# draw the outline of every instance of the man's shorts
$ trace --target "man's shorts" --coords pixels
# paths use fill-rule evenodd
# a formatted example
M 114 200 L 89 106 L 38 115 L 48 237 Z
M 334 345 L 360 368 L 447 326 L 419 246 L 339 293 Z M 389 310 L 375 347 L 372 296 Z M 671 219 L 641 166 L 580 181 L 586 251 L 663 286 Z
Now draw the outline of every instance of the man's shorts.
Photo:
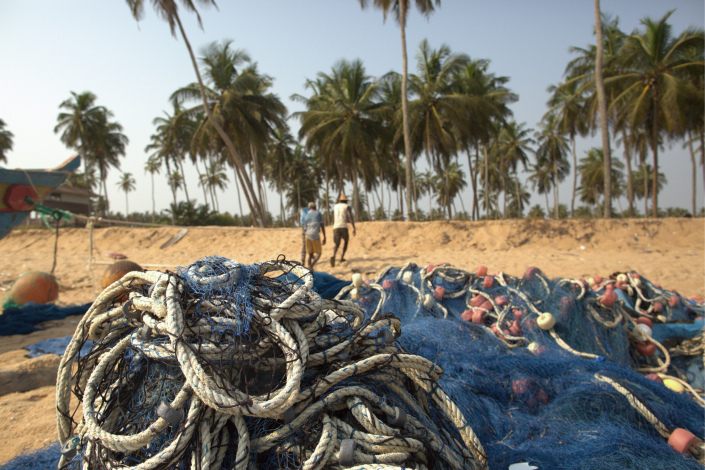
M 321 254 L 322 252 L 322 246 L 321 241 L 320 239 L 314 240 L 312 240 L 308 238 L 306 238 L 306 252 L 309 254 Z
M 339 245 L 342 238 L 346 243 L 347 244 L 349 240 L 349 233 L 347 228 L 335 228 L 334 231 L 334 243 L 335 245 Z

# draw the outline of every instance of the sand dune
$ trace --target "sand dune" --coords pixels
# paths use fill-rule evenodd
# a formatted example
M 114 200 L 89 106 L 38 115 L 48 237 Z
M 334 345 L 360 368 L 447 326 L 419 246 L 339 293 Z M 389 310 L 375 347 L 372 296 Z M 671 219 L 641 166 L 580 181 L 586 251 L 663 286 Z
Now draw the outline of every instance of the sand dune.
M 357 224 L 357 236 L 352 238 L 346 261 L 332 269 L 328 262 L 332 252 L 332 234 L 329 230 L 322 261 L 315 268 L 348 280 L 354 271 L 370 277 L 387 265 L 401 266 L 409 260 L 421 265 L 445 262 L 471 270 L 481 265 L 520 277 L 528 266 L 538 266 L 550 277 L 569 277 L 608 276 L 616 271 L 636 271 L 650 280 L 684 295 L 705 295 L 705 224 L 703 219 L 619 220 L 513 221 L 405 223 L 374 222 Z M 276 258 L 280 255 L 301 261 L 301 233 L 299 229 L 191 228 L 187 236 L 170 248 L 159 248 L 178 228 L 101 228 L 94 231 L 94 260 L 105 263 L 88 272 L 89 237 L 86 229 L 63 229 L 59 233 L 56 274 L 61 285 L 58 304 L 85 303 L 94 299 L 93 277 L 97 287 L 110 259 L 105 254 L 117 251 L 145 267 L 160 265 L 164 269 L 189 264 L 204 256 L 219 255 L 247 264 Z M 0 463 L 28 449 L 39 448 L 56 439 L 52 377 L 58 364 L 50 358 L 27 359 L 21 347 L 44 339 L 69 335 L 75 327 L 76 317 L 41 325 L 47 329 L 29 335 L 5 337 L 0 342 L 0 409 L 7 418 L 0 425 L 0 432 L 6 439 L 0 450 Z M 7 288 L 21 273 L 32 270 L 50 271 L 53 262 L 54 234 L 47 230 L 16 230 L 0 242 L 0 290 Z

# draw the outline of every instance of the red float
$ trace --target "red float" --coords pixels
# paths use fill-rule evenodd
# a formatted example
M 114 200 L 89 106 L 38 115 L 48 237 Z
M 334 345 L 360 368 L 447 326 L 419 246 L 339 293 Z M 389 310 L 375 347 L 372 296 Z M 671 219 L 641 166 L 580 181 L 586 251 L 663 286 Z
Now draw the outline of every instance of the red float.
M 678 452 L 685 454 L 691 454 L 690 447 L 697 445 L 697 437 L 693 434 L 687 430 L 682 428 L 676 428 L 672 433 L 668 440 L 668 444 L 672 447 Z
M 483 281 L 483 287 L 484 289 L 488 289 L 492 288 L 494 281 L 494 279 L 490 276 L 485 276 L 484 280 Z
M 655 374 L 651 373 L 653 374 L 648 374 L 644 377 L 650 380 L 655 381 L 661 383 L 663 383 L 663 380 L 656 374 Z
M 485 266 L 479 266 L 476 273 L 478 277 L 482 277 L 486 276 L 488 268 Z
M 649 342 L 648 342 L 644 344 L 639 343 L 638 342 L 636 346 L 639 353 L 644 356 L 652 356 L 656 351 L 656 347 L 653 343 Z
M 518 309 L 514 309 L 512 312 L 515 319 L 517 320 L 521 320 L 523 316 L 523 312 L 522 311 Z
M 388 290 L 390 290 L 396 287 L 396 281 L 392 279 L 386 279 L 388 280 L 384 280 L 382 284 L 383 289 Z
M 25 201 L 25 197 L 30 199 L 36 201 L 38 194 L 32 187 L 32 186 L 20 184 L 13 184 L 6 189 L 3 200 L 6 206 L 12 210 L 17 211 L 32 211 L 33 206 Z
M 662 312 L 663 308 L 663 304 L 662 304 L 659 302 L 654 302 L 653 307 L 653 311 L 657 313 L 658 313 Z
M 673 295 L 675 296 L 670 297 L 668 302 L 670 307 L 677 307 L 680 303 L 680 299 L 677 295 Z
M 531 390 L 534 386 L 533 380 L 529 378 L 525 378 L 521 379 L 516 379 L 512 381 L 512 388 L 515 394 L 524 394 Z
M 510 331 L 513 336 L 521 336 L 523 333 L 519 320 L 515 320 L 511 323 L 510 327 Z
M 619 297 L 617 295 L 613 290 L 609 289 L 605 291 L 605 292 L 600 299 L 600 301 L 604 306 L 609 307 L 607 308 L 612 307 Z
M 479 308 L 484 310 L 487 311 L 493 311 L 494 309 L 494 308 L 491 303 L 492 302 L 486 301 L 481 304 Z
M 542 274 L 540 269 L 537 267 L 528 267 L 524 274 L 524 279 L 530 280 L 534 280 L 536 279 L 538 275 Z
M 470 301 L 470 305 L 473 307 L 478 307 L 483 304 L 486 300 L 483 296 L 479 295 L 477 295 Z
M 473 311 L 471 310 L 466 310 L 461 314 L 461 318 L 464 320 L 468 321 L 472 321 L 473 315 Z
M 547 393 L 542 389 L 539 389 L 535 395 L 535 399 L 540 403 L 544 405 L 547 405 L 549 401 L 549 397 Z
M 437 286 L 435 289 L 434 294 L 434 298 L 439 301 L 441 301 L 446 292 L 445 288 L 441 286 Z
M 478 309 L 474 309 L 473 313 L 472 314 L 472 322 L 477 324 L 481 324 L 485 323 L 486 319 L 486 313 L 484 310 Z
M 500 307 L 502 307 L 508 304 L 509 302 L 508 298 L 506 296 L 502 295 L 500 296 L 498 296 L 494 299 L 496 304 Z

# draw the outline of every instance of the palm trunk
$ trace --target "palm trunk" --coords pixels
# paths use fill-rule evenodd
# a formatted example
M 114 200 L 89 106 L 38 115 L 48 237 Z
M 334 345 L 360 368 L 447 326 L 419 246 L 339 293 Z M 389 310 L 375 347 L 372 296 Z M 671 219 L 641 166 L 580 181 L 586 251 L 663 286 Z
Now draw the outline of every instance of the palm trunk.
M 353 183 L 353 195 L 355 212 L 354 217 L 356 222 L 360 220 L 359 217 L 360 212 L 359 209 L 359 201 L 358 184 L 358 180 L 356 164 L 354 157 L 353 156 L 351 168 Z
M 600 0 L 595 0 L 594 3 L 597 50 L 595 72 L 596 88 L 597 90 L 603 153 L 604 161 L 604 199 L 605 201 L 604 218 L 611 218 L 611 157 L 608 127 L 606 98 L 603 80 L 603 34 L 601 22 Z
M 403 194 L 402 191 L 402 176 L 399 170 L 400 164 L 400 156 L 396 153 L 396 157 L 397 177 L 398 175 L 397 182 L 398 186 L 399 212 L 403 220 L 404 214 Z
M 696 162 L 695 155 L 692 143 L 692 136 L 690 128 L 687 133 L 688 135 L 688 141 L 691 159 L 692 169 L 692 216 L 696 218 L 696 177 L 697 167 Z
M 240 188 L 238 181 L 238 174 L 236 168 L 233 167 L 234 177 L 238 199 L 238 203 L 239 207 L 241 226 L 244 222 L 244 218 L 241 201 Z
M 253 222 L 256 225 L 263 220 L 262 210 L 257 199 L 256 194 L 252 187 L 251 183 L 243 169 L 244 167 L 240 157 L 235 150 L 234 145 L 230 138 L 225 132 L 219 123 L 215 119 L 209 106 L 208 106 L 203 83 L 195 56 L 184 30 L 178 14 L 174 10 L 174 17 L 179 27 L 182 36 L 188 49 L 197 78 L 204 108 L 209 120 L 227 147 L 232 157 L 234 162 L 242 174 L 245 185 L 245 189 L 246 199 L 251 211 Z
M 647 218 L 648 204 L 648 188 L 649 184 L 647 168 L 646 163 L 645 165 L 644 160 L 645 158 L 642 158 L 643 171 L 644 175 L 644 218 Z
M 175 208 L 177 203 L 176 200 L 176 188 L 170 182 L 169 186 L 172 191 L 174 206 Z M 167 169 L 167 173 L 169 179 L 171 176 L 171 172 L 169 162 L 169 158 L 165 158 L 165 162 Z M 172 215 L 172 224 L 176 224 L 174 219 L 173 214 Z
M 152 223 L 156 222 L 155 221 L 155 203 L 154 184 L 154 174 L 152 171 L 151 176 L 151 184 L 152 204 L 153 208 L 152 213 Z
M 503 203 L 503 219 L 506 219 L 507 205 L 507 198 L 506 183 L 506 179 L 503 173 L 502 178 L 502 183 Z
M 623 140 L 624 140 L 625 154 L 627 172 L 628 196 L 629 212 L 629 216 L 631 219 L 634 215 L 633 201 L 634 197 L 633 190 L 633 179 L 631 166 L 631 162 L 630 147 L 628 141 L 628 137 L 626 131 L 622 134 L 624 135 Z
M 326 167 L 324 168 L 326 183 L 325 195 L 326 199 L 325 201 L 326 205 L 326 225 L 330 225 L 329 217 L 330 213 L 329 200 L 329 185 L 328 168 Z
M 473 194 L 472 215 L 473 220 L 479 220 L 479 210 L 477 190 L 477 173 L 473 170 L 477 168 L 477 164 L 479 161 L 479 147 L 475 144 L 475 165 L 473 166 L 470 161 L 470 154 L 468 150 L 468 160 L 471 174 Z
M 405 31 L 407 12 L 407 4 L 404 0 L 398 3 L 400 11 L 400 23 L 403 60 L 403 65 L 401 89 L 402 97 L 402 114 L 405 155 L 407 160 L 406 171 L 406 179 L 407 185 L 406 198 L 408 210 L 407 217 L 407 221 L 412 221 L 411 205 L 413 188 L 411 182 L 414 177 L 410 135 L 408 100 L 407 92 L 408 86 L 408 63 L 406 41 Z
M 185 192 L 188 203 L 190 199 L 187 187 L 185 171 L 184 171 L 182 162 L 183 158 L 179 158 L 177 161 L 180 170 L 183 177 L 184 187 Z
M 523 204 L 521 196 L 518 175 L 515 170 L 515 187 L 517 200 L 518 216 L 519 219 L 523 218 Z
M 652 144 L 654 163 L 652 177 L 652 214 L 653 218 L 658 218 L 658 106 L 657 108 L 658 100 L 658 94 L 657 85 L 653 84 L 653 117 L 652 140 Z
M 483 148 L 485 162 L 484 167 L 484 175 L 485 205 L 485 214 L 486 220 L 489 220 L 489 156 L 487 148 L 487 144 L 485 144 Z
M 417 221 L 419 220 L 418 203 L 418 190 L 416 182 L 416 174 L 414 173 L 412 178 L 413 192 L 414 197 L 415 219 Z
M 283 194 L 283 171 L 281 163 L 279 166 L 279 181 L 278 188 L 280 196 L 280 218 L 281 226 L 284 227 L 284 217 Z
M 129 213 L 128 197 L 128 193 L 129 192 L 125 191 L 126 205 L 126 210 L 125 219 L 127 220 Z
M 200 171 L 198 164 L 198 158 L 194 159 L 194 165 L 197 171 L 197 173 L 199 177 L 199 181 L 203 183 L 203 175 Z M 206 191 L 205 184 L 201 184 L 203 190 L 204 198 L 204 203 L 207 207 L 208 205 L 208 199 Z
M 106 182 L 106 178 L 105 178 L 101 176 L 102 180 L 104 193 L 105 197 L 105 215 L 109 214 L 109 202 L 108 198 Z
M 574 216 L 574 205 L 575 197 L 577 189 L 577 170 L 578 172 L 577 163 L 576 153 L 575 146 L 575 136 L 573 132 L 571 132 L 570 137 L 572 150 L 573 164 L 573 174 L 574 172 L 573 184 L 571 200 L 571 206 L 570 210 L 571 218 L 575 217 Z
M 558 177 L 557 164 L 554 164 L 554 216 L 555 220 L 559 220 L 558 193 Z

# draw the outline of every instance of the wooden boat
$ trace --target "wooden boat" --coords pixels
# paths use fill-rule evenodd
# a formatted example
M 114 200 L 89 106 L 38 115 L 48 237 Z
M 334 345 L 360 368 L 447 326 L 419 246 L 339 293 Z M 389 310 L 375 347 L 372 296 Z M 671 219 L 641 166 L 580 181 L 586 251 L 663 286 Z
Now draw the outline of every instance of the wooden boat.
M 29 170 L 0 168 L 0 239 L 4 238 L 11 230 L 21 224 L 29 214 L 32 209 L 31 205 L 24 200 L 28 198 L 35 202 L 40 203 L 57 187 L 63 183 L 69 175 L 80 166 L 80 155 L 74 155 L 55 168 L 47 170 Z

